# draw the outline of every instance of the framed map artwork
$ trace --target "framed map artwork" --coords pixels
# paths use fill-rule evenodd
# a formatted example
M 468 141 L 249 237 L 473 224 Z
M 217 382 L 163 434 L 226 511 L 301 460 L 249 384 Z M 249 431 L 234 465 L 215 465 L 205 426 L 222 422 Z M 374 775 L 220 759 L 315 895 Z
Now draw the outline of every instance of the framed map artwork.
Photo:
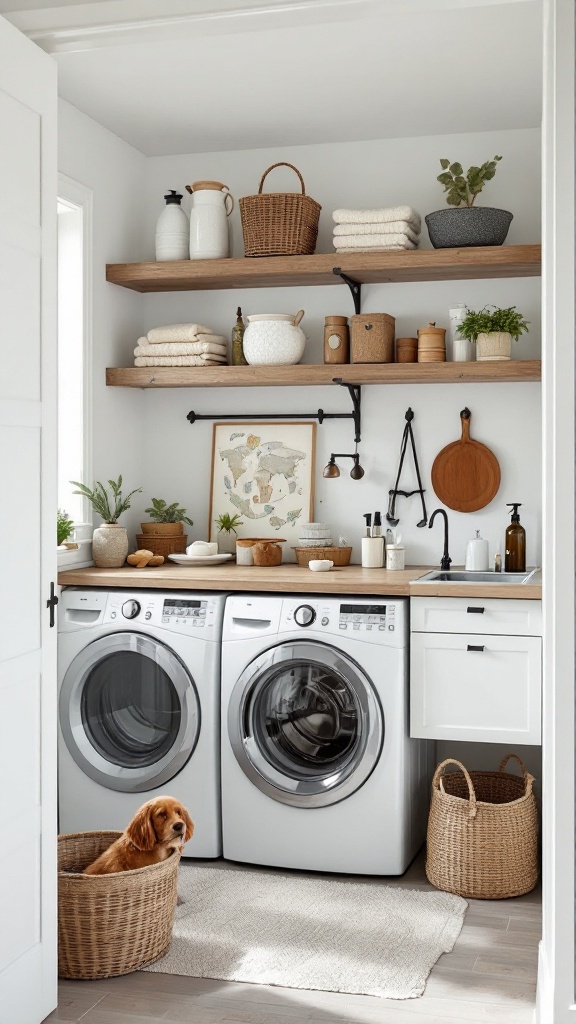
M 210 502 L 210 538 L 216 539 L 217 530 L 215 519 L 222 514 L 240 515 L 242 524 L 237 530 L 237 537 L 281 537 L 285 539 L 284 558 L 292 560 L 289 546 L 298 544 L 302 524 L 313 520 L 313 501 L 316 423 L 312 422 L 290 422 L 275 421 L 254 423 L 215 423 L 213 429 L 212 471 Z

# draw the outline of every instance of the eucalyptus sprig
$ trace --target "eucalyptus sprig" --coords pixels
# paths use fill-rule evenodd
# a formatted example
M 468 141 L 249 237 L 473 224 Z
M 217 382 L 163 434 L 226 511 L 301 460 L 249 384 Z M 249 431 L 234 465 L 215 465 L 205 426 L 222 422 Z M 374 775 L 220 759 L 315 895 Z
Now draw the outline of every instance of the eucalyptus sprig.
M 151 498 L 152 506 L 144 510 L 152 520 L 158 523 L 173 523 L 184 522 L 189 525 L 193 525 L 193 521 L 185 515 L 186 509 L 179 506 L 177 501 L 168 506 L 166 501 L 162 499 Z
M 219 531 L 233 532 L 237 532 L 236 528 L 243 525 L 240 514 L 235 514 L 231 517 L 227 512 L 218 516 L 215 520 L 215 522 L 218 527 Z
M 130 507 L 130 500 L 133 495 L 141 492 L 143 488 L 138 488 L 130 492 L 124 499 L 121 492 L 122 480 L 121 474 L 117 481 L 111 480 L 107 481 L 111 491 L 111 498 L 101 481 L 95 481 L 93 491 L 81 482 L 69 481 L 79 489 L 73 494 L 80 494 L 89 499 L 93 508 L 106 524 L 115 524 L 120 516 Z
M 517 340 L 522 332 L 527 332 L 529 323 L 522 314 L 518 312 L 515 306 L 503 308 L 485 306 L 480 311 L 467 310 L 466 315 L 458 327 L 458 332 L 461 337 L 476 343 L 479 333 L 493 333 L 498 332 L 509 333 L 513 339 Z
M 446 159 L 439 160 L 443 171 L 437 178 L 447 193 L 446 200 L 449 205 L 457 207 L 463 206 L 469 208 L 473 206 L 476 197 L 482 190 L 487 182 L 495 176 L 497 164 L 503 157 L 495 156 L 493 160 L 485 162 L 479 167 L 474 165 L 470 167 L 465 176 L 461 164 L 457 162 L 451 163 Z

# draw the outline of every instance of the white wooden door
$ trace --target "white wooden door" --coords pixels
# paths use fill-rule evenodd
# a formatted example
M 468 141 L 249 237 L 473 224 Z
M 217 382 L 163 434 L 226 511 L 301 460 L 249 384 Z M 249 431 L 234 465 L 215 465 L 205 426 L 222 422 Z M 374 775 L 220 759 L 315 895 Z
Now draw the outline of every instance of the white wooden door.
M 56 188 L 56 68 L 52 59 L 0 17 L 0 538 L 0 868 L 0 1024 L 38 1024 L 56 1005 L 57 972 L 56 905 L 56 628 L 50 628 L 50 611 L 47 607 L 51 581 L 56 581 Z

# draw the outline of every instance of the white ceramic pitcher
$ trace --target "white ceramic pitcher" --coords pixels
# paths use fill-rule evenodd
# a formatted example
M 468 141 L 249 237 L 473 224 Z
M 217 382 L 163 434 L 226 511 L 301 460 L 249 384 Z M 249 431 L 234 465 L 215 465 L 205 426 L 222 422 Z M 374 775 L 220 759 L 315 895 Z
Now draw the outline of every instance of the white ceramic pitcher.
M 217 259 L 229 257 L 229 236 L 227 219 L 234 207 L 234 200 L 229 191 L 227 186 L 217 181 L 198 181 L 186 186 L 186 190 L 192 194 L 192 207 L 190 217 L 190 259 Z M 230 199 L 230 207 L 226 204 Z

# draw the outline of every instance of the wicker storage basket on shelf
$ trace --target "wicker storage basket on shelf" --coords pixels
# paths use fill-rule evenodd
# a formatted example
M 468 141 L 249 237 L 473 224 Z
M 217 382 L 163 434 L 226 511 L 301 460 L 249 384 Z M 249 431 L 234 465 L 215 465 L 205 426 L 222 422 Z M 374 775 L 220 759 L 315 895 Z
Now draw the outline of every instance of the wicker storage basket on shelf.
M 305 193 L 304 180 L 295 166 L 283 161 L 270 166 L 264 173 L 260 181 L 258 194 L 240 198 L 239 202 L 244 242 L 244 253 L 246 257 L 313 254 L 315 250 L 321 206 Z M 265 178 L 270 171 L 278 166 L 286 166 L 294 170 L 300 181 L 302 193 L 262 193 Z
M 335 566 L 345 566 L 349 565 L 352 551 L 352 547 L 343 546 L 339 547 L 300 547 L 296 546 L 293 550 L 295 551 L 298 565 L 307 568 L 310 560 L 331 560 Z
M 137 547 L 140 549 L 146 549 L 152 551 L 153 555 L 161 555 L 165 557 L 171 554 L 186 553 L 188 538 L 187 534 L 181 534 L 177 536 L 167 536 L 163 535 L 146 533 L 147 534 L 136 534 Z
M 63 835 L 58 838 L 58 971 L 60 978 L 95 979 L 127 974 L 161 957 L 170 945 L 176 904 L 179 855 L 174 854 L 164 861 L 144 868 L 105 875 L 82 875 L 82 871 L 120 836 L 119 832 L 106 831 Z
M 500 899 L 521 895 L 534 889 L 538 876 L 537 833 L 537 812 L 532 786 L 534 780 L 517 754 L 508 754 L 502 761 L 498 771 L 468 771 L 458 760 L 447 759 L 437 767 L 432 784 L 432 797 L 428 824 L 426 874 L 429 881 L 437 888 L 469 898 L 486 899 Z M 504 771 L 510 758 L 516 758 L 522 769 L 522 777 Z M 443 773 L 448 764 L 456 765 L 461 772 Z

